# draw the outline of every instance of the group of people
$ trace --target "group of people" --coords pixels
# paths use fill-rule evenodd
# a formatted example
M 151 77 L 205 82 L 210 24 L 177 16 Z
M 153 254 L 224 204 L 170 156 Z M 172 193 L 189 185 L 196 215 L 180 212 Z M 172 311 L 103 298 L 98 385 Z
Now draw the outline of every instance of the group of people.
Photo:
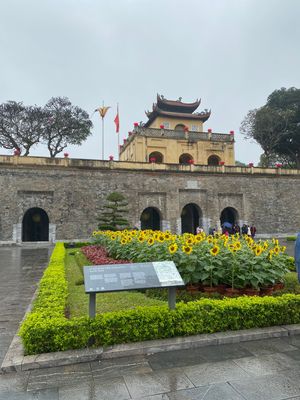
M 222 233 L 227 235 L 232 234 L 238 233 L 243 235 L 247 235 L 253 238 L 255 237 L 256 233 L 256 227 L 253 225 L 251 225 L 243 224 L 241 228 L 238 224 L 233 224 L 225 222 L 222 226 Z

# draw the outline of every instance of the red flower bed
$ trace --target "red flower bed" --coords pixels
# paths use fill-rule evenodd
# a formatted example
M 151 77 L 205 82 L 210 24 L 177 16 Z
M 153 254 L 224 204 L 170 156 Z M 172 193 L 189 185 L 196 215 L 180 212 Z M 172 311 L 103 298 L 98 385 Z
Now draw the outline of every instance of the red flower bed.
M 128 263 L 130 262 L 127 260 L 117 260 L 109 257 L 107 252 L 105 248 L 100 246 L 94 245 L 89 245 L 91 246 L 86 246 L 81 248 L 82 251 L 88 259 L 90 261 L 95 265 L 117 264 L 121 264 Z

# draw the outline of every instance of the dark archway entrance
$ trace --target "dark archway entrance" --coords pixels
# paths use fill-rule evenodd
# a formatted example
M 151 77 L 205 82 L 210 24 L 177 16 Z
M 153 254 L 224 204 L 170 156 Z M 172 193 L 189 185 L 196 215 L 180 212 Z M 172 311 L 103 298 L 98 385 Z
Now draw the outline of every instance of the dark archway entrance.
M 49 219 L 47 213 L 43 209 L 39 208 L 32 208 L 27 210 L 23 217 L 22 226 L 22 241 L 49 241 Z
M 239 219 L 237 210 L 231 207 L 226 207 L 221 213 L 220 219 L 221 225 L 222 227 L 225 222 L 232 224 L 230 225 L 238 224 L 238 219 Z
M 141 225 L 141 229 L 144 230 L 149 229 L 156 230 L 160 230 L 161 228 L 161 219 L 160 214 L 158 210 L 152 207 L 147 207 L 142 213 L 140 219 Z
M 195 234 L 196 233 L 196 229 L 197 227 L 202 225 L 200 219 L 201 215 L 201 211 L 198 206 L 192 203 L 185 205 L 182 210 L 181 215 L 181 233 L 191 233 Z
M 182 164 L 190 164 L 193 159 L 193 157 L 189 154 L 185 153 L 181 155 L 180 155 L 179 159 L 179 163 Z
M 163 163 L 163 154 L 159 152 L 152 152 L 149 156 L 149 162 L 153 162 L 152 161 L 156 163 Z
M 208 159 L 208 165 L 213 166 L 218 166 L 220 161 L 220 157 L 219 157 L 216 155 L 211 155 Z

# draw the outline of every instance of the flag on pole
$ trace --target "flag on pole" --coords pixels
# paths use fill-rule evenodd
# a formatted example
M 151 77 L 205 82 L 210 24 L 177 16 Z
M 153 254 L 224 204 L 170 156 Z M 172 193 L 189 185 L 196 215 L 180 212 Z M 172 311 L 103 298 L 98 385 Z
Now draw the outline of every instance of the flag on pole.
M 114 120 L 114 122 L 116 126 L 116 133 L 119 133 L 119 126 L 120 128 L 119 119 L 119 110 L 117 106 L 117 112 L 116 116 Z
M 109 108 L 112 108 L 109 106 L 102 106 L 104 107 L 99 107 L 99 108 L 95 110 L 95 112 L 98 111 L 102 119 L 104 118 Z

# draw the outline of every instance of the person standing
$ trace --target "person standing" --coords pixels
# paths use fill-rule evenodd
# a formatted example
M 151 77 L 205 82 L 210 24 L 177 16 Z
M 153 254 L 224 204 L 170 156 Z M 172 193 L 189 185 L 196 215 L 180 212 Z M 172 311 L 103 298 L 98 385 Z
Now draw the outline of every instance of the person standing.
M 298 277 L 298 281 L 300 284 L 300 231 L 297 236 L 296 242 L 295 245 L 295 261 Z

